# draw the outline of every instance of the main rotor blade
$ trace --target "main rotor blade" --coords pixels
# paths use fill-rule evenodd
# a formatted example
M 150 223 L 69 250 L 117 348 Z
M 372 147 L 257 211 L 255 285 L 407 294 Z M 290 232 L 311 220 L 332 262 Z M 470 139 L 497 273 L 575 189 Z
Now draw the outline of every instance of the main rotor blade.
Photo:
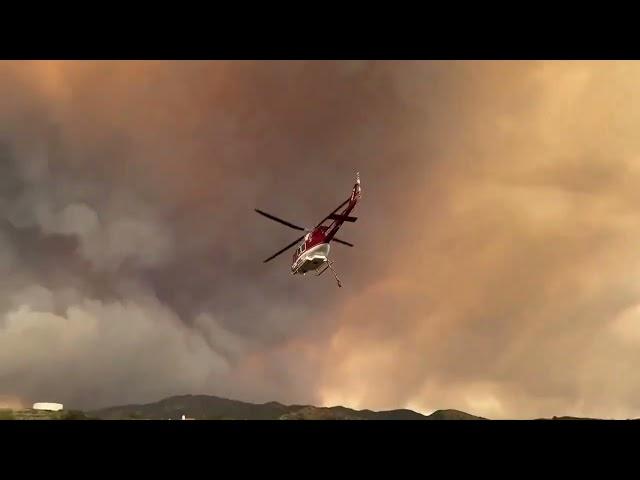
M 306 229 L 302 227 L 298 226 L 279 218 L 265 212 L 258 209 L 255 209 L 256 212 L 268 218 L 297 230 L 304 231 L 306 231 Z
M 335 237 L 331 240 L 351 247 L 354 247 L 354 245 L 350 243 L 339 239 Z
M 290 244 L 279 251 L 270 257 L 266 259 L 263 263 L 265 263 L 271 260 L 297 244 L 298 243 L 305 237 L 301 235 L 301 237 L 297 239 Z

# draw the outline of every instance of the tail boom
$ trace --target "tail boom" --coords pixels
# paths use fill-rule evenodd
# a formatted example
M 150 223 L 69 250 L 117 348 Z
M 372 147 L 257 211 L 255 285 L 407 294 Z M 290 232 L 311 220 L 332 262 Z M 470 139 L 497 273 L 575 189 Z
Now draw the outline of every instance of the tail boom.
M 328 218 L 333 220 L 333 223 L 329 226 L 326 237 L 328 241 L 332 240 L 339 229 L 344 222 L 355 222 L 358 218 L 349 215 L 361 198 L 361 186 L 359 172 L 356 175 L 356 181 L 353 187 L 351 196 L 347 202 L 348 204 L 342 212 L 338 213 L 334 212 Z

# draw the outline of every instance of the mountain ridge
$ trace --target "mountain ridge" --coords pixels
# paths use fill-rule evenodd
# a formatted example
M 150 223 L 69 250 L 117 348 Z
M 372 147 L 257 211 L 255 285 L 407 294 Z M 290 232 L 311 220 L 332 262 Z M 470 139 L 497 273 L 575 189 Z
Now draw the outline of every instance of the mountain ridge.
M 287 405 L 274 401 L 263 403 L 252 403 L 209 395 L 196 395 L 188 394 L 168 397 L 152 403 L 113 406 L 86 411 L 75 410 L 51 411 L 34 410 L 23 406 L 0 405 L 0 420 L 131 420 L 138 419 L 157 420 L 180 419 L 184 416 L 188 419 L 217 420 L 440 420 L 490 420 L 490 419 L 451 409 L 437 410 L 427 415 L 407 409 L 400 409 L 376 411 L 366 409 L 357 410 L 342 406 L 318 407 L 311 405 Z M 532 418 L 528 420 L 567 420 L 571 421 L 604 419 L 564 415 L 560 416 Z M 625 419 L 607 419 L 616 421 L 625 420 L 640 420 L 640 418 L 629 418 Z
M 91 417 L 101 419 L 181 419 L 183 414 L 188 418 L 202 420 L 368 420 L 486 420 L 488 419 L 457 410 L 437 410 L 428 416 L 408 409 L 399 409 L 379 411 L 367 410 L 357 410 L 342 406 L 320 407 L 309 405 L 285 405 L 274 401 L 263 403 L 252 403 L 209 395 L 177 395 L 150 403 L 113 406 L 87 412 Z

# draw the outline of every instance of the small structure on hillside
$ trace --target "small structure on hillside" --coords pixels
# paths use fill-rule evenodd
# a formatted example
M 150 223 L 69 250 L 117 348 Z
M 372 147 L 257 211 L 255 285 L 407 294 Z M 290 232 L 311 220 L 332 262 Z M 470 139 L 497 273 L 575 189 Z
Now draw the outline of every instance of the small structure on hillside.
M 63 410 L 63 404 L 58 403 L 42 402 L 38 402 L 33 404 L 33 410 L 57 411 Z

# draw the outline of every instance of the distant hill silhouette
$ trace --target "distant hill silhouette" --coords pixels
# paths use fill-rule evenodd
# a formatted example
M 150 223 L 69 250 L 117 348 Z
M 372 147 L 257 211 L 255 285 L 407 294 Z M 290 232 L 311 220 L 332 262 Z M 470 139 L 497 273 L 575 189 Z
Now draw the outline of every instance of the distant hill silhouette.
M 408 409 L 401 409 L 385 411 L 357 410 L 341 406 L 327 407 L 318 407 L 310 405 L 286 405 L 276 402 L 258 404 L 205 395 L 182 395 L 166 398 L 154 403 L 116 406 L 90 411 L 67 410 L 54 412 L 25 409 L 0 408 L 0 420 L 153 420 L 180 420 L 184 415 L 187 419 L 206 420 L 490 420 L 461 411 L 450 409 L 438 410 L 427 416 Z M 567 420 L 571 421 L 582 420 L 600 420 L 595 418 L 564 416 L 554 416 L 550 418 L 539 418 L 535 420 Z
M 429 415 L 423 415 L 411 410 L 403 409 L 386 411 L 356 410 L 340 406 L 332 407 L 318 407 L 307 405 L 294 405 L 288 406 L 275 402 L 256 404 L 206 395 L 184 395 L 171 397 L 150 404 L 116 406 L 88 412 L 89 417 L 101 419 L 180 419 L 184 415 L 189 418 L 204 420 L 368 420 L 483 420 L 483 418 L 455 410 L 439 410 Z

